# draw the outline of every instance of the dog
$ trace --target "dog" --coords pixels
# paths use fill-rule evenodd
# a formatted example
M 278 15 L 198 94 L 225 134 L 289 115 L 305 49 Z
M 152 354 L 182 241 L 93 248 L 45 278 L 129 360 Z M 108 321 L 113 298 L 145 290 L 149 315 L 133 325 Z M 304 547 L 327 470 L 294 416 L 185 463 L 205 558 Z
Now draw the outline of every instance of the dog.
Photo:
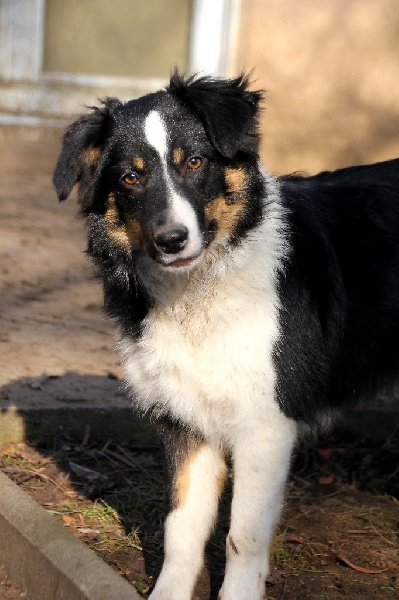
M 398 371 L 399 307 L 399 159 L 366 166 L 356 166 L 310 176 L 272 176 L 260 165 L 258 125 L 263 94 L 252 90 L 247 75 L 226 79 L 197 76 L 185 77 L 175 70 L 165 89 L 125 103 L 110 97 L 74 122 L 65 133 L 53 180 L 59 200 L 67 199 L 75 183 L 88 234 L 88 252 L 103 283 L 105 309 L 117 326 L 120 353 L 134 405 L 158 423 L 165 446 L 170 509 L 165 523 L 164 564 L 150 600 L 189 600 L 203 564 L 204 548 L 217 515 L 218 501 L 231 463 L 234 482 L 230 527 L 226 543 L 227 562 L 219 600 L 259 600 L 264 597 L 271 539 L 279 513 L 294 446 L 301 430 L 316 431 L 332 422 L 337 414 L 360 398 L 372 397 L 381 386 L 393 382 Z

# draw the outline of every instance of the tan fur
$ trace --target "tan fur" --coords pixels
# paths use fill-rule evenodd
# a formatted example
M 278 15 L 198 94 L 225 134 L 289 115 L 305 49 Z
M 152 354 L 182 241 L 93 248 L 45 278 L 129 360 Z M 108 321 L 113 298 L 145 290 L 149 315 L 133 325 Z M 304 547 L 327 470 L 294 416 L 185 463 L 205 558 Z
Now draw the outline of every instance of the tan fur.
M 137 155 L 135 156 L 134 156 L 132 160 L 132 164 L 134 168 L 135 169 L 139 171 L 144 171 L 144 161 L 142 157 Z
M 190 482 L 190 470 L 191 464 L 197 454 L 198 448 L 197 448 L 188 454 L 183 464 L 181 465 L 179 470 L 176 474 L 176 478 L 174 486 L 175 498 L 175 503 L 176 507 L 181 506 L 185 501 L 189 490 Z
M 245 206 L 247 185 L 247 174 L 243 168 L 226 167 L 224 172 L 228 196 L 219 196 L 208 203 L 205 208 L 206 223 L 208 224 L 214 219 L 218 225 L 218 236 L 228 236 L 232 234 L 239 218 Z
M 244 201 L 242 200 L 232 203 L 224 196 L 219 196 L 208 203 L 205 208 L 205 216 L 207 225 L 214 220 L 217 222 L 218 227 L 217 236 L 228 236 L 232 234 L 242 211 L 244 210 Z
M 142 234 L 140 225 L 138 220 L 130 220 L 125 224 L 121 226 L 119 219 L 119 215 L 116 207 L 115 200 L 112 194 L 108 198 L 108 204 L 107 209 L 104 215 L 104 220 L 108 234 L 118 247 L 126 254 L 130 256 L 131 254 L 132 247 L 137 247 L 141 244 Z
M 94 168 L 95 167 L 97 166 L 101 158 L 102 153 L 100 148 L 92 146 L 90 146 L 86 149 L 85 149 L 81 156 L 81 160 L 85 162 Z
M 184 152 L 182 148 L 178 147 L 173 149 L 172 158 L 174 164 L 178 166 L 179 165 L 184 161 Z
M 223 470 L 221 470 L 217 478 L 216 487 L 217 485 L 217 492 L 219 498 L 224 489 L 226 483 L 228 472 L 228 470 L 226 466 L 225 466 Z
M 187 496 L 191 482 L 191 477 L 190 473 L 192 464 L 195 460 L 199 451 L 204 447 L 201 443 L 189 452 L 185 458 L 185 461 L 181 464 L 177 473 L 176 474 L 176 478 L 174 484 L 174 495 L 175 507 L 177 508 L 183 505 L 187 497 Z M 216 482 L 217 495 L 219 498 L 224 488 L 227 476 L 227 468 L 224 466 L 220 471 L 217 477 Z
M 240 194 L 244 193 L 247 187 L 247 175 L 244 169 L 240 168 L 226 167 L 225 170 L 225 179 L 227 188 L 227 192 L 233 194 Z

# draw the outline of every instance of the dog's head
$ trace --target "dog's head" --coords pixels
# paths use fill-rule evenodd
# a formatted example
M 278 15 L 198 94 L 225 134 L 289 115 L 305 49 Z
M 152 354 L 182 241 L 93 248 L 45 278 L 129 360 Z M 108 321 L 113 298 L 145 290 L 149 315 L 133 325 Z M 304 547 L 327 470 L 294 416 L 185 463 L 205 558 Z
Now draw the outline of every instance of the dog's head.
M 261 213 L 260 201 L 253 200 L 259 195 L 260 180 L 257 169 L 259 140 L 257 125 L 261 92 L 248 91 L 248 79 L 243 76 L 230 80 L 192 77 L 186 80 L 175 71 L 166 90 L 124 103 L 112 98 L 106 99 L 100 108 L 93 108 L 91 113 L 81 117 L 69 127 L 64 137 L 62 150 L 54 174 L 54 184 L 60 201 L 66 199 L 75 183 L 79 184 L 79 199 L 83 213 L 99 227 L 99 234 L 113 252 L 122 254 L 127 258 L 151 257 L 162 268 L 173 271 L 193 266 L 199 262 L 209 246 L 215 242 L 233 243 L 259 221 Z M 254 186 L 258 188 L 258 194 L 253 194 Z

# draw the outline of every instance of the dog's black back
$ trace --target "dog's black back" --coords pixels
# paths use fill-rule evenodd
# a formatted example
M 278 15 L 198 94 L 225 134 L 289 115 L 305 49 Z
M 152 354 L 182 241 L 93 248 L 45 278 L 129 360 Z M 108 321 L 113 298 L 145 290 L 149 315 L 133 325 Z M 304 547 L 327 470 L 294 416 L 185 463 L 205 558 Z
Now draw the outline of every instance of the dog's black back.
M 292 247 L 286 270 L 280 277 L 282 340 L 278 347 L 276 367 L 280 374 L 281 401 L 290 416 L 312 422 L 320 411 L 373 395 L 380 384 L 393 379 L 399 371 L 399 354 L 397 347 L 399 328 L 399 159 L 376 164 L 342 169 L 333 172 L 324 172 L 312 177 L 291 176 L 283 178 L 283 197 L 288 210 L 288 218 Z

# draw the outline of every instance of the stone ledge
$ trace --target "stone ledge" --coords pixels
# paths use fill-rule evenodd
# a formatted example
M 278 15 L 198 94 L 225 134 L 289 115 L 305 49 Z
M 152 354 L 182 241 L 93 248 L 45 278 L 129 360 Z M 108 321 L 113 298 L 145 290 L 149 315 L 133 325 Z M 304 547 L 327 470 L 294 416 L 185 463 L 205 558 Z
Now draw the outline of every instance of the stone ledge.
M 0 472 L 0 563 L 4 564 L 11 578 L 26 590 L 29 600 L 140 600 L 139 596 L 131 586 L 119 576 L 92 551 L 76 538 L 15 484 Z

